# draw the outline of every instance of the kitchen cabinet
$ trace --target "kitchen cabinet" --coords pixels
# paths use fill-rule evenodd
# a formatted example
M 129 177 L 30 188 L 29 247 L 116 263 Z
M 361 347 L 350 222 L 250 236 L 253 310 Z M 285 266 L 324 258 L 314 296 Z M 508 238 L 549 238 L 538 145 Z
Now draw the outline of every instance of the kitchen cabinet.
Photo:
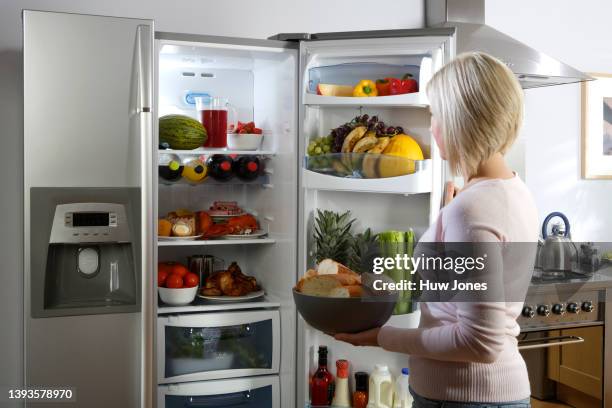
M 549 349 L 548 356 L 548 377 L 559 383 L 557 390 L 558 398 L 573 405 L 579 406 L 569 400 L 588 400 L 590 404 L 596 400 L 601 400 L 602 396 L 603 372 L 603 325 L 590 327 L 566 329 L 551 332 L 549 336 L 578 336 L 584 338 L 585 342 Z M 580 396 L 576 391 L 586 395 Z M 601 401 L 599 404 L 590 406 L 601 406 Z

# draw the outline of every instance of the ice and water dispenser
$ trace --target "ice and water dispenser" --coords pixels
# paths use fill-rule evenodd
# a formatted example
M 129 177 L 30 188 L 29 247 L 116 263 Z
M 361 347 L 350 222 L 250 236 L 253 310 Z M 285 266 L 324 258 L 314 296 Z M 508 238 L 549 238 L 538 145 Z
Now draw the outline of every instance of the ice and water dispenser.
M 42 317 L 127 312 L 138 310 L 138 278 L 137 273 L 138 235 L 133 232 L 134 226 L 128 215 L 127 203 L 74 201 L 70 202 L 49 200 L 45 203 L 31 204 L 48 207 L 32 215 L 32 221 L 37 223 L 38 233 L 32 243 L 32 317 Z

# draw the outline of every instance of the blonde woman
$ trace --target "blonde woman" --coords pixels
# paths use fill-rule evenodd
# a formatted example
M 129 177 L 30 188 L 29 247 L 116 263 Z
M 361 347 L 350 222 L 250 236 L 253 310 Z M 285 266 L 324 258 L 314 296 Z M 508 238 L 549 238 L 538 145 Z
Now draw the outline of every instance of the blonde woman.
M 522 121 L 523 103 L 522 91 L 512 72 L 500 61 L 484 53 L 467 53 L 459 56 L 436 73 L 427 87 L 432 116 L 431 131 L 443 158 L 447 160 L 454 173 L 464 177 L 467 184 L 457 193 L 452 185 L 447 190 L 446 203 L 434 224 L 422 235 L 421 242 L 487 242 L 514 243 L 536 242 L 538 235 L 538 216 L 532 197 L 524 183 L 505 163 L 504 154 L 516 138 Z M 495 302 L 448 303 L 422 303 L 419 328 L 401 329 L 387 326 L 355 334 L 337 334 L 336 339 L 360 346 L 379 346 L 385 349 L 410 355 L 410 385 L 415 408 L 458 407 L 518 408 L 529 407 L 530 388 L 526 366 L 518 351 L 516 337 L 520 331 L 516 320 L 523 304 L 517 298 L 512 302 L 501 299 Z M 502 253 L 504 281 L 520 280 L 524 298 L 533 266 L 533 256 L 520 256 L 509 259 Z

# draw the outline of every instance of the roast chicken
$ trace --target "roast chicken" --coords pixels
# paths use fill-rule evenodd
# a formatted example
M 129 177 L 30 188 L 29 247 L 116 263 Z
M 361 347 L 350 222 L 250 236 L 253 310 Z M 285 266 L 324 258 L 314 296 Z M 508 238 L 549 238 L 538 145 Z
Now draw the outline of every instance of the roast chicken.
M 254 277 L 244 275 L 236 262 L 232 262 L 226 270 L 217 272 L 206 280 L 204 288 L 201 289 L 201 293 L 206 296 L 243 296 L 260 289 L 259 285 Z

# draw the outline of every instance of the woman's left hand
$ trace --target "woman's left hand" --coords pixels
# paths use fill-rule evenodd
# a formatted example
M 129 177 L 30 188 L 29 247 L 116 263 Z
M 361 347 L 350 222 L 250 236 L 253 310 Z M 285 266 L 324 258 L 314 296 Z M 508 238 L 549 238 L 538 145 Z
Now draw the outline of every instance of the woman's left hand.
M 362 332 L 350 334 L 344 333 L 339 333 L 333 336 L 336 340 L 346 342 L 351 344 L 355 346 L 379 346 L 378 339 L 378 334 L 381 328 L 374 328 Z

